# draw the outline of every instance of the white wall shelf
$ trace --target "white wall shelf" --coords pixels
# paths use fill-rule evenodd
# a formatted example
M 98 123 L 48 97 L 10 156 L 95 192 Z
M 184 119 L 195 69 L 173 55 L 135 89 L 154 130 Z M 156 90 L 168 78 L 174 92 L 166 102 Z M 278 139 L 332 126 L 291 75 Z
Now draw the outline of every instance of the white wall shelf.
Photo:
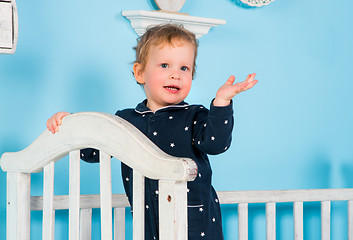
M 152 25 L 156 25 L 165 23 L 182 24 L 184 28 L 194 33 L 198 39 L 199 38 L 208 33 L 211 28 L 216 26 L 225 24 L 226 22 L 225 20 L 190 16 L 186 14 L 178 13 L 173 13 L 161 11 L 153 11 L 136 10 L 132 11 L 123 11 L 122 14 L 125 17 L 130 20 L 132 26 L 138 35 L 141 36 L 145 32 L 147 27 Z

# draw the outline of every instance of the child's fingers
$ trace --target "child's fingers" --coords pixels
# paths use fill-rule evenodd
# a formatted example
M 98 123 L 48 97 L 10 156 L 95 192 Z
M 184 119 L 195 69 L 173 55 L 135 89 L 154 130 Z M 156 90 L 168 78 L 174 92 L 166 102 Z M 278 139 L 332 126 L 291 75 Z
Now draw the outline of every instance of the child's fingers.
M 233 75 L 231 75 L 226 82 L 225 85 L 233 85 L 235 80 L 235 76 Z
M 254 80 L 256 76 L 256 73 L 251 73 L 253 74 L 249 74 L 246 79 L 245 81 L 250 82 Z
M 245 87 L 243 91 L 245 91 L 251 89 L 258 81 L 259 80 L 254 80 L 250 82 L 249 83 L 246 87 Z
M 55 126 L 54 125 L 56 124 L 53 124 L 53 118 L 51 118 L 47 120 L 47 126 L 48 130 L 54 134 L 55 132 Z

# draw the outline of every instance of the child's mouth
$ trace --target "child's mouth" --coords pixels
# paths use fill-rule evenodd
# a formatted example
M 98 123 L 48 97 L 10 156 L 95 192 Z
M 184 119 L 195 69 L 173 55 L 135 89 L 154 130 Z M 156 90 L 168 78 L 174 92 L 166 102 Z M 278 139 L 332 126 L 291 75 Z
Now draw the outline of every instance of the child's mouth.
M 181 89 L 177 86 L 165 86 L 164 88 L 170 91 L 170 92 L 174 92 L 173 93 L 178 91 Z

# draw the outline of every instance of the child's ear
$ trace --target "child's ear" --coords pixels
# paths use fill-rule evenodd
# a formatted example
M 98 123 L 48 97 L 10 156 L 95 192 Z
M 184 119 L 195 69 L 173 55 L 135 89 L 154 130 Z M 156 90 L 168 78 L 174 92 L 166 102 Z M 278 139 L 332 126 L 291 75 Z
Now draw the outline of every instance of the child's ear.
M 133 66 L 133 70 L 136 81 L 140 84 L 144 84 L 145 83 L 144 80 L 143 76 L 142 65 L 139 63 L 135 63 Z

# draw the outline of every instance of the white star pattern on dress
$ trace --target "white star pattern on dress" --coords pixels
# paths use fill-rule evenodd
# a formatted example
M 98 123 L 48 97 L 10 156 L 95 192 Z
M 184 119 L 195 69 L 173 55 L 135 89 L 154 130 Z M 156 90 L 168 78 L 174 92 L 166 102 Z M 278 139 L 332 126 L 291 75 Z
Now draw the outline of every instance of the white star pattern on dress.
M 146 205 L 146 209 L 149 209 L 149 207 L 150 206 Z
M 201 179 L 201 173 L 200 173 L 198 175 Z
M 187 188 L 187 193 L 191 192 L 189 191 L 191 190 Z
M 129 178 L 124 179 L 127 181 L 129 181 Z
M 186 131 L 188 131 L 189 127 L 187 126 L 183 129 Z
M 159 193 L 158 189 L 157 191 L 156 189 L 155 194 L 158 195 Z
M 155 132 L 153 132 L 153 135 L 156 136 L 158 134 L 155 130 Z
M 194 125 L 198 122 L 196 121 L 192 122 L 194 123 Z
M 214 135 L 213 137 L 212 135 L 211 140 L 214 141 L 215 139 Z
M 204 237 L 205 235 L 205 233 L 203 232 L 201 232 L 201 237 Z
M 203 109 L 203 106 L 200 106 L 200 109 Z
M 217 220 L 214 218 L 212 218 L 212 221 L 215 222 Z
M 169 116 L 170 121 L 172 118 L 173 120 L 173 116 Z
M 208 125 L 205 123 L 204 126 L 205 127 Z
M 203 208 L 201 206 L 199 209 L 200 212 L 203 212 Z
M 198 145 L 199 144 L 202 142 L 198 141 Z
M 145 117 L 145 114 L 143 114 L 142 117 Z
M 176 145 L 174 143 L 170 143 L 170 147 L 174 148 L 173 147 Z
M 93 153 L 93 156 L 97 155 L 96 154 L 95 150 Z
M 224 124 L 228 124 L 228 120 L 226 120 L 225 119 Z
M 218 199 L 216 197 L 215 202 L 217 202 L 218 204 Z

